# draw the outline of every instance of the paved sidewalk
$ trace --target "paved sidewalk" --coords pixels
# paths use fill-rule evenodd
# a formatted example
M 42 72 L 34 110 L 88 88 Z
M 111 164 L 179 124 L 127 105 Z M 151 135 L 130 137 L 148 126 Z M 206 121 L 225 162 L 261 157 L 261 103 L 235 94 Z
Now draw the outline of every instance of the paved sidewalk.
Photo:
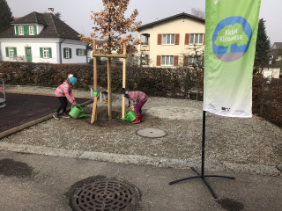
M 207 179 L 219 198 L 216 200 L 212 197 L 206 186 L 199 180 L 186 181 L 170 186 L 169 187 L 168 182 L 181 178 L 196 175 L 190 170 L 182 170 L 170 168 L 159 168 L 137 165 L 128 165 L 93 161 L 80 159 L 38 155 L 17 153 L 6 151 L 0 151 L 0 211 L 71 211 L 69 204 L 69 194 L 73 185 L 79 181 L 90 177 L 103 176 L 127 182 L 137 187 L 141 192 L 141 198 L 135 211 L 244 211 L 281 211 L 282 203 L 282 197 L 281 190 L 282 182 L 281 177 L 261 176 L 256 176 L 240 174 L 231 174 L 237 178 L 232 180 L 217 178 L 211 178 Z M 212 172 L 213 174 L 230 175 L 225 172 Z M 9 171 L 2 171 L 3 167 L 5 169 L 9 165 Z

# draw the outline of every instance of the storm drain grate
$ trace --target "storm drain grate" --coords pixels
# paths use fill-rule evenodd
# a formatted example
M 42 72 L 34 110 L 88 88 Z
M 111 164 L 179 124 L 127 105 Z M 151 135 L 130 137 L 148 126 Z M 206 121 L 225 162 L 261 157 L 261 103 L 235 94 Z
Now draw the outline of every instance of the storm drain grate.
M 72 200 L 72 206 L 75 211 L 128 211 L 132 210 L 139 200 L 139 196 L 137 188 L 129 184 L 119 181 L 115 180 L 103 181 L 96 181 L 92 183 L 83 186 L 75 191 Z

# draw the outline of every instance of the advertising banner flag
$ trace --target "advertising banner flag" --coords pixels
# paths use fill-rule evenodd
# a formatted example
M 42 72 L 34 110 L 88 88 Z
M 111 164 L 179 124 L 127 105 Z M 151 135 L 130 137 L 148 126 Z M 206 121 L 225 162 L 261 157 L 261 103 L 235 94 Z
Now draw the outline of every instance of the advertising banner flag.
M 205 58 L 204 81 L 204 110 L 221 116 L 249 118 L 252 117 L 252 78 L 258 28 L 260 4 L 262 0 L 206 0 L 206 11 L 205 28 L 206 34 L 205 39 Z

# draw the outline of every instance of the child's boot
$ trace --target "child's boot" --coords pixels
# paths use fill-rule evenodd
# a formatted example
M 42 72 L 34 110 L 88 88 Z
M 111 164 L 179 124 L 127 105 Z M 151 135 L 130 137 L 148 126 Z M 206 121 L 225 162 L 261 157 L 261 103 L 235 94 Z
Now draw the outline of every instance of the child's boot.
M 135 124 L 139 124 L 140 122 L 140 115 L 136 115 L 136 120 L 133 122 L 131 123 Z
M 140 122 L 141 122 L 145 121 L 143 120 L 143 116 L 144 115 L 140 114 Z
M 66 114 L 68 113 L 67 112 L 63 113 L 62 117 L 65 118 L 70 118 L 70 115 Z
M 56 120 L 59 120 L 59 113 L 56 112 L 53 116 Z

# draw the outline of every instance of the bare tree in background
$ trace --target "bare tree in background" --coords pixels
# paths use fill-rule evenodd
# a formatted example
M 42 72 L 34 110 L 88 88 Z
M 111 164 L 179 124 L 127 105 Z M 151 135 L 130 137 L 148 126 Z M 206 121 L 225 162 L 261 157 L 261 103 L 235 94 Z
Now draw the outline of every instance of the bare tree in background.
M 198 8 L 199 9 L 193 8 L 191 10 L 191 14 L 200 18 L 205 19 L 205 11 L 202 10 Z
M 188 74 L 184 85 L 185 93 L 192 88 L 195 87 L 197 88 L 196 99 L 197 100 L 199 100 L 200 94 L 201 93 L 203 93 L 203 87 L 204 67 L 204 49 L 202 46 L 192 45 L 187 48 L 187 54 L 182 55 L 184 58 L 183 67 L 187 67 L 191 70 L 190 74 Z

